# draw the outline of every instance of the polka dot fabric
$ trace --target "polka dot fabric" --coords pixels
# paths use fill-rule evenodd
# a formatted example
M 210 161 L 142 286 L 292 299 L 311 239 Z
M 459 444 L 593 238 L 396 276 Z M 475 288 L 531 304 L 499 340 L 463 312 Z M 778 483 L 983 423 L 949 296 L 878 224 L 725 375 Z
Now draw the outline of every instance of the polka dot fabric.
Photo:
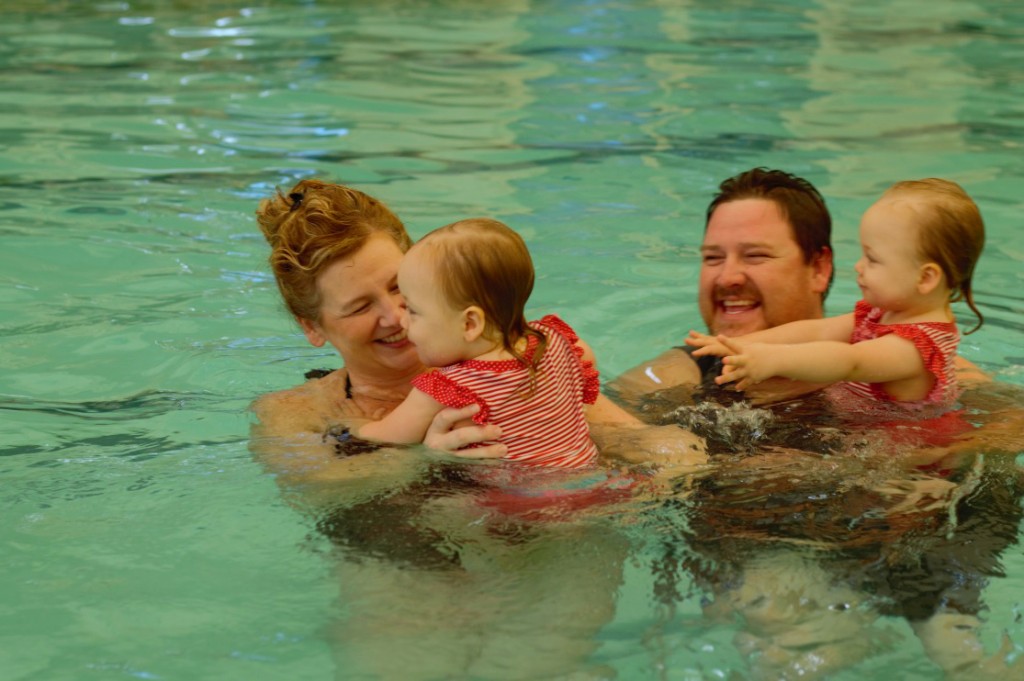
M 919 403 L 899 402 L 903 405 L 952 405 L 958 397 L 955 369 L 956 352 L 959 342 L 959 333 L 955 323 L 929 322 L 910 324 L 880 324 L 883 311 L 862 300 L 855 306 L 855 320 L 851 343 L 857 343 L 891 334 L 896 334 L 913 342 L 921 355 L 927 370 L 935 376 L 936 382 L 929 394 Z M 846 386 L 859 396 L 890 402 L 896 401 L 882 389 L 881 385 L 858 382 L 847 382 Z

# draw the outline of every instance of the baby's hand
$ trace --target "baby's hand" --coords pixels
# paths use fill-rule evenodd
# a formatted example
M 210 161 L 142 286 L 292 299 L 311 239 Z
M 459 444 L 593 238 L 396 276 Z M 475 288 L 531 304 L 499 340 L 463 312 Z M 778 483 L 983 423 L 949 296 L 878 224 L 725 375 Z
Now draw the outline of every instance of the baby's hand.
M 729 354 L 729 348 L 720 340 L 727 338 L 724 336 L 714 336 L 691 330 L 685 340 L 685 344 L 698 348 L 697 350 L 693 351 L 692 355 L 697 357 L 709 355 L 722 356 Z
M 742 391 L 751 386 L 774 376 L 775 372 L 771 362 L 772 345 L 760 343 L 741 344 L 734 339 L 729 339 L 723 336 L 718 336 L 728 352 L 722 361 L 723 365 L 722 373 L 714 380 L 720 385 L 726 383 L 734 382 L 737 389 Z

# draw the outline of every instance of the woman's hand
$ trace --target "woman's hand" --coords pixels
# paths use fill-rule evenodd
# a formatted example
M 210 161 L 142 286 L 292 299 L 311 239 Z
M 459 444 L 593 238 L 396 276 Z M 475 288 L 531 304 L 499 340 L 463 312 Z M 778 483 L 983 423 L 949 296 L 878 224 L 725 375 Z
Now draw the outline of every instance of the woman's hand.
M 468 420 L 479 411 L 479 405 L 474 404 L 461 408 L 445 408 L 435 416 L 424 437 L 423 444 L 429 448 L 450 453 L 463 458 L 501 458 L 507 454 L 507 445 L 498 443 L 467 449 L 461 449 L 469 445 L 495 440 L 501 436 L 501 428 L 495 425 L 458 425 Z

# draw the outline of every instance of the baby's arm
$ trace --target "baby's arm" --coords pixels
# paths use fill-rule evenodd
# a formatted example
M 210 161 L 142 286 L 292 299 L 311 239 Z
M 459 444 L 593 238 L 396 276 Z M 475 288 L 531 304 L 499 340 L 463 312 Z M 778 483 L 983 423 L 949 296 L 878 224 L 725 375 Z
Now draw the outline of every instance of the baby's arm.
M 894 334 L 855 344 L 832 341 L 789 344 L 746 343 L 742 340 L 719 336 L 717 340 L 732 351 L 723 361 L 724 367 L 722 375 L 715 380 L 719 383 L 736 382 L 739 389 L 773 376 L 778 376 L 815 383 L 831 383 L 839 381 L 859 381 L 884 384 L 919 383 L 922 387 L 931 380 L 919 352 L 912 342 Z
M 436 414 L 443 409 L 443 405 L 425 393 L 414 388 L 403 402 L 388 415 L 379 420 L 354 424 L 352 429 L 353 435 L 363 439 L 394 443 L 410 444 L 422 442 Z
M 794 343 L 805 343 L 819 341 L 828 341 L 847 342 L 853 333 L 854 317 L 851 313 L 828 318 L 797 321 L 736 337 L 746 343 L 769 343 L 773 344 Z M 722 344 L 718 337 L 697 332 L 692 330 L 685 340 L 686 344 L 699 348 L 693 352 L 694 356 L 715 355 L 724 356 L 730 353 Z

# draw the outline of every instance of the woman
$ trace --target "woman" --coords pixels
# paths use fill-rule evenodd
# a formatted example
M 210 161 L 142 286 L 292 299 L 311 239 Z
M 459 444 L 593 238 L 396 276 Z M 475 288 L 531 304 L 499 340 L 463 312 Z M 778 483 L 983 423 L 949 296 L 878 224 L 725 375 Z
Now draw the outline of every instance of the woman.
M 270 261 L 283 300 L 311 344 L 320 348 L 329 342 L 340 354 L 346 366 L 296 388 L 263 396 L 254 405 L 262 436 L 284 436 L 305 433 L 323 433 L 340 420 L 340 402 L 348 398 L 368 413 L 392 409 L 403 400 L 409 389 L 409 379 L 424 370 L 400 326 L 402 300 L 396 281 L 398 264 L 412 242 L 400 220 L 381 202 L 357 190 L 311 179 L 299 182 L 287 196 L 280 195 L 262 201 L 257 212 L 258 223 L 272 250 Z M 430 443 L 442 449 L 454 449 L 461 443 L 442 437 Z M 493 430 L 482 429 L 476 435 L 481 438 L 494 436 Z

